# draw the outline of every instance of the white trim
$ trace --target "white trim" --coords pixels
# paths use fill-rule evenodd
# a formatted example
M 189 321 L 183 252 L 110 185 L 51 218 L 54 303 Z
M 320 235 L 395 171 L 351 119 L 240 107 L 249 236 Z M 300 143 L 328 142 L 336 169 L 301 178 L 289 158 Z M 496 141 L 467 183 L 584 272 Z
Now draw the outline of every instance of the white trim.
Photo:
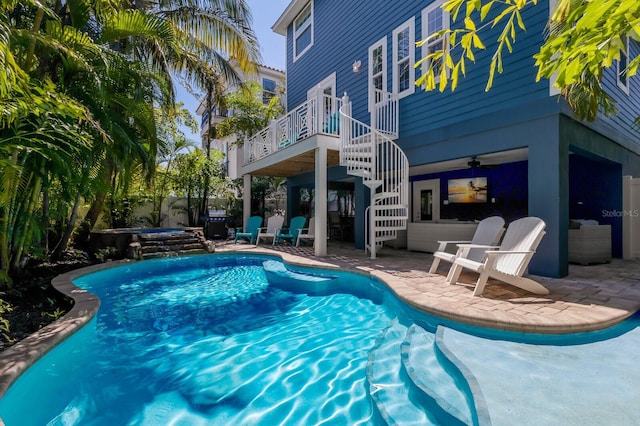
M 555 86 L 555 83 L 557 79 L 557 71 L 549 78 L 549 96 L 555 96 L 561 94 L 560 89 Z M 558 0 L 549 0 L 549 21 L 552 17 L 557 4 Z
M 278 84 L 277 80 L 268 76 L 262 76 L 261 80 L 262 94 L 262 102 L 265 103 L 265 95 L 269 93 L 269 100 L 267 100 L 266 104 L 268 104 L 270 99 L 274 97 L 278 96 Z M 269 91 L 265 86 L 265 80 L 266 80 L 273 83 L 273 91 Z
M 413 181 L 412 197 L 413 201 L 412 206 L 412 218 L 411 222 L 418 223 L 425 223 L 436 222 L 440 220 L 440 179 L 429 179 L 431 180 Z M 431 220 L 421 220 L 421 192 L 424 190 L 432 190 L 432 195 L 431 206 L 432 210 L 431 214 L 432 216 Z
M 314 2 L 315 1 L 311 0 L 308 4 L 304 6 L 298 15 L 294 18 L 292 22 L 293 48 L 293 62 L 297 61 L 304 54 L 313 46 L 314 42 Z M 301 52 L 297 52 L 297 39 L 300 34 L 304 33 L 308 28 L 310 31 L 310 41 L 308 45 L 304 47 Z M 308 7 L 310 15 L 308 21 L 304 25 L 299 28 L 296 28 L 296 21 L 301 15 L 307 11 Z
M 388 71 L 387 62 L 387 37 L 385 36 L 369 47 L 368 52 L 368 107 L 370 112 L 374 102 L 373 67 L 373 51 L 380 47 L 382 48 L 382 69 L 380 73 L 382 78 L 382 86 L 381 90 L 387 92 L 387 75 Z
M 336 72 L 334 72 L 328 76 L 315 85 L 310 88 L 307 92 L 307 99 L 310 99 L 316 96 L 316 92 L 319 86 L 324 92 L 324 89 L 331 88 L 331 97 L 336 97 Z
M 617 60 L 615 70 L 616 68 L 616 82 L 618 87 L 628 96 L 630 91 L 629 77 L 628 73 L 625 75 L 626 79 L 626 84 L 620 80 L 621 74 L 624 69 L 621 69 L 620 64 L 620 60 Z M 626 35 L 626 42 L 625 51 L 621 53 L 621 59 L 624 54 L 626 65 L 625 63 L 625 68 L 628 67 L 630 60 L 629 54 L 630 52 L 630 37 Z
M 392 41 L 393 45 L 393 69 L 392 73 L 393 79 L 393 93 L 397 93 L 400 98 L 414 93 L 415 87 L 415 71 L 414 67 L 415 61 L 415 20 L 413 16 L 393 31 Z M 408 43 L 409 47 L 408 58 L 409 83 L 407 88 L 400 93 L 398 77 L 399 79 L 398 67 L 400 63 L 398 60 L 398 51 L 397 36 L 408 29 L 409 34 L 408 35 L 409 38 Z
M 437 0 L 422 10 L 421 16 L 422 24 L 422 39 L 426 39 L 430 34 L 437 31 L 450 29 L 450 13 L 441 8 L 445 0 Z M 443 38 L 432 39 L 422 45 L 422 49 L 421 53 L 423 58 L 429 54 L 429 47 L 442 42 L 445 52 L 448 51 L 449 45 L 448 36 Z M 437 9 L 442 9 L 442 28 L 429 28 L 428 23 L 429 23 L 428 16 L 429 13 Z M 423 68 L 427 69 L 430 63 L 426 62 L 424 63 Z M 448 76 L 449 69 L 447 69 L 446 71 Z M 438 77 L 436 74 L 436 81 Z
M 292 23 L 295 18 L 306 5 L 306 0 L 293 0 L 282 13 L 278 19 L 271 28 L 275 33 L 282 35 L 287 35 L 287 31 L 288 25 Z

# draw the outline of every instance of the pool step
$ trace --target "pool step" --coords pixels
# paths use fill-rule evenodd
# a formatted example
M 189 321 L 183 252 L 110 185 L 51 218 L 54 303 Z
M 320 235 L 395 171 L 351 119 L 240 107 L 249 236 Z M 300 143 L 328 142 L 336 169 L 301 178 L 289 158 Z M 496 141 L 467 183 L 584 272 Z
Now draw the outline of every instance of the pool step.
M 177 233 L 151 233 L 138 235 L 138 238 L 129 245 L 129 258 L 146 259 L 175 256 L 187 254 L 194 254 L 212 252 L 212 246 L 205 240 L 202 230 L 188 230 L 188 231 Z
M 416 398 L 415 389 L 407 386 L 410 381 L 407 377 L 401 361 L 400 348 L 406 334 L 407 328 L 401 324 L 397 320 L 393 320 L 392 324 L 379 336 L 374 347 L 369 354 L 369 359 L 367 365 L 367 378 L 369 394 L 383 419 L 388 425 L 436 425 L 440 424 L 437 419 L 427 412 L 421 404 L 414 402 Z
M 439 424 L 456 425 L 491 425 L 485 403 L 474 377 L 447 348 L 443 341 L 443 335 L 446 331 L 446 327 L 438 326 L 435 334 L 426 331 L 414 323 L 408 330 L 402 346 L 402 363 L 412 383 L 419 391 L 423 398 L 423 404 L 438 420 Z

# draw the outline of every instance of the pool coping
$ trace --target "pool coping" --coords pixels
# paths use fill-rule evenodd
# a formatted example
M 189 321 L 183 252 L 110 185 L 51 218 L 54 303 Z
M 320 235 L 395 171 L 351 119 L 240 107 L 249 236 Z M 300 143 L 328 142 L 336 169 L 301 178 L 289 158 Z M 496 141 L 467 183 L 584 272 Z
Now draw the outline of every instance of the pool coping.
M 19 376 L 47 353 L 93 319 L 100 306 L 100 299 L 91 292 L 81 289 L 73 284 L 73 280 L 87 274 L 131 263 L 130 259 L 93 265 L 74 270 L 57 276 L 51 280 L 52 286 L 61 293 L 73 299 L 74 303 L 70 311 L 61 318 L 49 324 L 10 347 L 0 354 L 0 400 Z
M 376 269 L 350 266 L 324 258 L 317 260 L 287 252 L 247 245 L 218 247 L 215 253 L 205 253 L 200 255 L 250 254 L 275 256 L 292 265 L 304 267 L 312 267 L 330 270 L 343 270 L 379 279 L 391 292 L 403 302 L 421 311 L 443 318 L 467 324 L 490 328 L 533 333 L 560 334 L 599 330 L 619 323 L 632 315 L 638 309 L 620 309 L 596 319 L 590 318 L 586 320 L 573 317 L 570 323 L 560 324 L 556 322 L 544 321 L 532 323 L 530 318 L 494 315 L 489 312 L 462 312 L 451 304 L 430 304 L 419 297 L 420 289 L 413 286 L 401 277 Z M 100 306 L 100 299 L 95 295 L 74 285 L 73 280 L 85 275 L 107 269 L 137 262 L 132 260 L 122 260 L 93 265 L 65 273 L 54 278 L 51 282 L 55 289 L 75 300 L 72 309 L 64 316 L 17 343 L 0 354 L 0 400 L 19 376 L 44 355 L 93 319 Z M 444 281 L 444 277 L 430 275 L 428 279 Z

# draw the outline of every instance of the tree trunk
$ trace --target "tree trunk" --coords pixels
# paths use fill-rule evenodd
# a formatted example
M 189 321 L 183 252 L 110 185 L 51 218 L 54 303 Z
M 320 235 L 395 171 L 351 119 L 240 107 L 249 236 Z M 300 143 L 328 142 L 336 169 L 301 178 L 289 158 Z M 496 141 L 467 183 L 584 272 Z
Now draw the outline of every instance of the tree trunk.
M 49 234 L 50 228 L 49 224 L 50 220 L 49 215 L 49 192 L 48 187 L 43 190 L 42 211 L 42 220 L 44 224 L 44 228 L 42 244 L 43 253 L 46 259 L 49 255 Z
M 84 218 L 83 224 L 78 234 L 78 241 L 84 243 L 88 243 L 91 231 L 94 227 L 103 209 L 107 194 L 107 190 L 100 189 L 96 195 L 89 209 Z M 103 182 L 110 182 L 114 167 L 113 163 L 107 158 L 105 169 L 103 172 Z
M 18 235 L 18 240 L 14 245 L 13 256 L 10 269 L 19 273 L 21 273 L 23 256 L 25 250 L 25 246 L 33 241 L 30 238 L 33 231 L 33 227 L 30 220 L 33 216 L 36 209 L 38 199 L 40 195 L 42 186 L 42 177 L 36 176 L 34 181 L 33 188 L 25 210 L 23 214 L 25 219 L 23 226 L 22 233 Z M 42 165 L 40 172 L 44 175 L 44 165 Z
M 210 81 L 207 88 L 207 108 L 209 112 L 208 129 L 206 140 L 206 157 L 208 162 L 210 159 L 212 134 L 214 127 L 213 128 L 212 105 L 212 101 L 213 87 Z M 210 178 L 209 174 L 210 168 L 205 166 L 205 170 L 203 186 L 203 197 L 201 201 L 200 212 L 200 216 L 208 215 L 208 201 Z
M 52 253 L 52 259 L 56 260 L 61 258 L 62 255 L 67 248 L 68 244 L 77 221 L 78 211 L 81 199 L 81 193 L 82 192 L 78 191 L 72 210 L 71 216 L 68 223 L 64 233 L 60 240 L 56 246 Z

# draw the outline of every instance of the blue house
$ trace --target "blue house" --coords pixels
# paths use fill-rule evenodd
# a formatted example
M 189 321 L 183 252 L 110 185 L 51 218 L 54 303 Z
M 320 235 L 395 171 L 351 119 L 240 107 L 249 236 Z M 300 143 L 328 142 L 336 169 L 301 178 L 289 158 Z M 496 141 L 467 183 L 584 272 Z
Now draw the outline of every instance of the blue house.
M 251 174 L 288 177 L 288 215 L 315 214 L 317 224 L 327 223 L 327 208 L 337 209 L 345 216 L 344 199 L 326 202 L 328 194 L 348 194 L 351 205 L 348 224 L 356 247 L 370 250 L 373 258 L 383 242 L 392 241 L 411 250 L 433 251 L 435 240 L 471 234 L 474 221 L 496 214 L 510 221 L 523 216 L 538 216 L 546 222 L 546 234 L 529 267 L 530 273 L 558 277 L 568 274 L 568 234 L 570 219 L 590 219 L 611 226 L 612 256 L 622 257 L 622 217 L 606 212 L 622 212 L 622 176 L 640 176 L 640 138 L 632 120 L 640 114 L 640 81 L 617 71 L 640 52 L 638 44 L 630 40 L 627 56 L 604 76 L 603 85 L 617 103 L 619 114 L 590 123 L 579 121 L 548 81 L 536 82 L 533 55 L 541 44 L 551 9 L 547 1 L 523 11 L 527 31 L 520 33 L 513 53 L 504 57 L 504 73 L 497 75 L 489 93 L 484 91 L 497 28 L 483 35 L 488 50 L 479 53 L 455 92 L 425 92 L 414 84 L 422 71 L 413 64 L 432 50 L 440 48 L 448 40 L 434 39 L 419 48 L 415 42 L 440 29 L 459 26 L 440 8 L 441 2 L 407 0 L 356 2 L 332 0 L 292 0 L 272 29 L 287 38 L 287 115 L 244 143 L 245 194 Z M 327 227 L 316 226 L 316 254 L 326 254 Z M 300 193 L 314 194 L 310 214 L 307 210 Z

